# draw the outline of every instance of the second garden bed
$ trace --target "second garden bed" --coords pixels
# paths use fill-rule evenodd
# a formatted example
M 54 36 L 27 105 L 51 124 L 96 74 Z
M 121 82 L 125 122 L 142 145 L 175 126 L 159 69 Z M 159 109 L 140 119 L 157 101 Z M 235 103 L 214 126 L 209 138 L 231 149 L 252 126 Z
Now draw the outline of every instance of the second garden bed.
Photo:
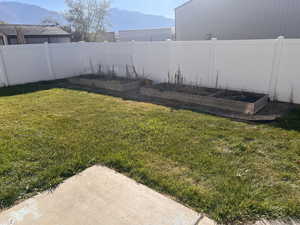
M 181 102 L 206 106 L 217 108 L 219 109 L 253 115 L 265 107 L 268 103 L 268 96 L 264 94 L 259 94 L 247 92 L 225 90 L 219 89 L 199 87 L 195 87 L 186 85 L 180 85 L 165 83 L 161 83 L 163 84 L 159 84 L 143 87 L 142 87 L 140 91 L 143 96 L 153 97 L 162 99 L 173 100 Z

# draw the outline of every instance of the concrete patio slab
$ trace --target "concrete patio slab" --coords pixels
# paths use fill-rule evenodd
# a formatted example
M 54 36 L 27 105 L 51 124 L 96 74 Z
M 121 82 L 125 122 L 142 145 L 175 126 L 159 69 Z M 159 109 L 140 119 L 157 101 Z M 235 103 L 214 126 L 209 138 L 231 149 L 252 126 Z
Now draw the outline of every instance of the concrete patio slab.
M 80 174 L 69 179 L 52 193 L 46 192 L 21 203 L 12 208 L 0 213 L 0 225 L 215 225 L 213 221 L 178 203 L 126 177 L 107 168 L 99 166 L 95 166 L 88 169 Z

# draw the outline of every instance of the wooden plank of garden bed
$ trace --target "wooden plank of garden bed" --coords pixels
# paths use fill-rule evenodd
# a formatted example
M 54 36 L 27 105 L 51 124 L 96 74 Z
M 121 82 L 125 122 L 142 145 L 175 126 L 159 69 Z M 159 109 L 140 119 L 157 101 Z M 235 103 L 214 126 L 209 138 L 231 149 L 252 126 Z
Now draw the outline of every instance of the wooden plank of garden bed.
M 148 88 L 141 88 L 141 94 L 152 97 L 156 97 L 164 99 L 175 100 L 182 102 L 189 103 L 214 107 L 226 110 L 248 114 L 254 114 L 254 103 L 251 103 L 239 101 L 235 101 L 226 99 L 218 98 L 207 96 L 195 95 L 182 93 L 171 91 L 162 91 L 152 88 L 146 87 Z

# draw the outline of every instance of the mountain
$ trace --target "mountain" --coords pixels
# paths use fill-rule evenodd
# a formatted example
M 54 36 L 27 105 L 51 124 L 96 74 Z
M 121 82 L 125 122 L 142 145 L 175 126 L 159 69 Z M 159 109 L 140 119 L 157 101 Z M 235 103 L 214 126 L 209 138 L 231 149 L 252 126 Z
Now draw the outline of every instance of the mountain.
M 112 30 L 126 30 L 135 29 L 156 28 L 169 27 L 174 26 L 175 22 L 174 23 L 174 19 L 167 18 L 162 16 L 150 15 L 145 14 L 138 12 L 125 10 L 121 10 L 116 8 L 112 8 L 109 13 L 109 17 L 108 19 L 111 26 L 107 29 Z
M 40 24 L 43 19 L 51 17 L 61 23 L 66 23 L 65 18 L 64 20 L 63 16 L 56 12 L 45 9 L 34 5 L 21 3 L 17 2 L 0 2 L 0 20 L 8 23 L 19 24 Z
M 53 18 L 64 25 L 66 22 L 63 16 L 57 12 L 48 10 L 34 5 L 16 2 L 4 2 L 0 2 L 0 21 L 4 21 L 8 23 L 19 24 L 40 24 L 43 19 L 48 18 Z M 134 29 L 157 28 L 174 26 L 174 20 L 162 16 L 148 15 L 142 13 L 114 8 L 112 8 L 109 13 L 108 23 L 111 25 L 106 29 L 115 31 L 120 30 Z

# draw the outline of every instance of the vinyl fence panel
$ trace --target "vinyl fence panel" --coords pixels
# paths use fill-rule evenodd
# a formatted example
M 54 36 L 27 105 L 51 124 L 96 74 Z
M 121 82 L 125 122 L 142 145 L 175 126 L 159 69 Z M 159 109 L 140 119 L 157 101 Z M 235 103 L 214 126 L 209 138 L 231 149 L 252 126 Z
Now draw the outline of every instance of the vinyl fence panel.
M 81 75 L 100 72 L 107 73 L 114 73 L 120 76 L 136 75 L 149 78 L 157 82 L 163 82 L 174 81 L 175 74 L 180 74 L 183 78 L 184 83 L 194 85 L 227 89 L 248 91 L 268 94 L 272 99 L 287 102 L 300 103 L 300 39 L 285 39 L 281 37 L 274 40 L 234 40 L 220 41 L 215 39 L 207 41 L 177 41 L 143 42 L 103 43 L 72 43 L 25 45 L 6 46 L 0 47 L 0 86 L 6 86 L 40 81 L 66 78 Z

